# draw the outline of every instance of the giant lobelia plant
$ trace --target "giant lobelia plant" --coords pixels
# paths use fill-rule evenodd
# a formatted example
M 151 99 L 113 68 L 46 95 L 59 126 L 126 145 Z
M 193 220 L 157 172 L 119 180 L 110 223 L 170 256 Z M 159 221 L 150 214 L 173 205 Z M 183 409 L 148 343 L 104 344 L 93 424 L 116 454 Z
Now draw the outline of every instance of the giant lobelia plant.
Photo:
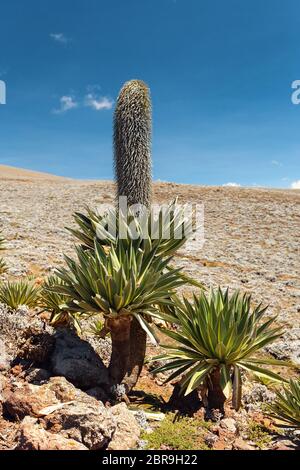
M 137 205 L 147 211 L 151 206 L 152 186 L 151 163 L 151 102 L 149 90 L 146 84 L 139 80 L 132 80 L 125 83 L 120 92 L 118 97 L 114 115 L 114 161 L 117 189 L 117 208 L 121 197 L 127 199 L 127 206 Z M 83 247 L 93 250 L 95 237 L 100 244 L 110 246 L 114 241 L 111 234 L 99 237 L 99 231 L 107 228 L 106 224 L 111 214 L 100 215 L 88 208 L 86 214 L 75 213 L 75 219 L 80 229 L 71 229 L 72 233 L 79 239 Z M 141 371 L 144 362 L 146 349 L 146 334 L 137 320 L 133 317 L 130 326 L 128 373 L 128 388 L 131 389 L 136 383 Z
M 127 227 L 128 237 L 109 238 L 110 242 L 109 246 L 101 244 L 95 237 L 93 250 L 80 245 L 77 248 L 77 260 L 66 257 L 67 268 L 58 269 L 57 274 L 62 281 L 62 285 L 54 287 L 56 291 L 64 295 L 66 309 L 71 312 L 97 314 L 101 313 L 105 317 L 104 330 L 110 332 L 112 343 L 112 353 L 109 370 L 112 385 L 125 384 L 127 393 L 132 387 L 132 322 L 136 322 L 142 331 L 155 341 L 155 332 L 150 322 L 153 316 L 159 317 L 160 309 L 172 304 L 171 298 L 176 288 L 185 283 L 185 279 L 179 274 L 179 270 L 170 267 L 171 256 L 166 256 L 167 248 L 163 256 L 160 252 L 161 243 L 157 240 L 153 241 L 149 235 L 133 237 L 131 232 L 134 228 L 129 226 L 126 219 L 121 222 Z M 137 219 L 133 218 L 130 222 L 134 225 L 137 235 L 142 230 Z
M 95 244 L 102 247 L 105 254 L 109 256 L 111 249 L 116 250 L 121 245 L 136 251 L 135 256 L 140 256 L 141 251 L 145 257 L 150 251 L 153 255 L 150 263 L 155 263 L 159 260 L 164 262 L 164 270 L 169 271 L 173 270 L 171 263 L 172 258 L 175 253 L 187 240 L 194 232 L 194 227 L 191 220 L 185 216 L 184 207 L 178 206 L 176 200 L 161 208 L 156 215 L 153 210 L 137 214 L 129 209 L 127 214 L 113 210 L 101 214 L 87 208 L 87 214 L 75 213 L 75 220 L 79 228 L 68 230 L 79 240 L 82 253 L 86 253 L 95 251 Z M 144 361 L 146 346 L 146 334 L 148 330 L 139 322 L 137 317 L 133 316 L 130 320 L 130 334 L 126 348 L 130 353 L 126 363 L 128 368 L 126 375 L 127 390 L 131 389 L 136 383 L 141 371 Z M 188 283 L 199 288 L 204 287 L 179 270 L 175 271 L 180 284 Z M 167 302 L 158 302 L 157 306 L 165 312 L 172 308 L 171 296 Z M 159 316 L 156 310 L 152 312 L 152 316 Z M 113 335 L 113 342 L 117 341 L 116 335 Z M 134 264 L 134 255 L 130 259 Z M 108 331 L 106 325 L 103 331 Z M 163 269 L 160 274 L 164 276 Z M 151 290 L 150 285 L 145 286 Z
M 120 209 L 120 198 L 127 198 L 128 215 L 121 215 L 129 225 L 136 219 L 138 227 L 143 220 L 143 229 L 147 228 L 150 235 L 151 248 L 155 248 L 155 257 L 159 256 L 163 258 L 173 255 L 178 248 L 183 245 L 192 231 L 191 222 L 183 219 L 181 209 L 177 207 L 176 201 L 172 202 L 165 210 L 161 210 L 156 219 L 151 210 L 152 179 L 151 172 L 151 103 L 149 89 L 141 80 L 131 80 L 124 85 L 120 92 L 117 102 L 114 118 L 114 155 L 117 190 L 117 200 L 116 209 Z M 111 211 L 102 215 L 87 207 L 87 214 L 75 213 L 76 229 L 69 229 L 80 242 L 83 249 L 93 251 L 95 242 L 107 248 L 105 252 L 109 252 L 111 246 L 115 247 L 120 237 L 120 220 L 117 212 Z M 130 324 L 129 355 L 127 377 L 127 386 L 129 390 L 135 385 L 139 376 L 144 362 L 146 349 L 146 333 L 137 319 L 133 317 Z M 149 239 L 139 236 L 140 240 L 139 250 L 143 250 L 147 253 Z M 199 284 L 191 281 L 188 277 L 178 273 L 181 279 L 199 286 Z M 108 228 L 114 225 L 118 228 L 114 233 Z M 135 210 L 129 211 L 131 206 L 139 206 Z M 172 269 L 167 264 L 165 269 Z
M 68 229 L 80 243 L 77 249 L 78 261 L 66 257 L 68 268 L 57 272 L 64 285 L 55 286 L 51 290 L 67 296 L 69 300 L 63 307 L 79 314 L 103 313 L 105 317 L 104 331 L 110 331 L 113 351 L 110 367 L 110 373 L 113 385 L 117 382 L 126 384 L 127 392 L 131 390 L 138 380 L 145 358 L 147 333 L 153 340 L 153 332 L 151 326 L 151 318 L 157 316 L 160 310 L 167 312 L 172 309 L 172 297 L 177 286 L 188 282 L 198 287 L 202 286 L 171 266 L 172 255 L 183 245 L 193 232 L 195 228 L 185 216 L 184 209 L 178 206 L 176 200 L 161 208 L 157 216 L 151 208 L 151 105 L 148 87 L 142 82 L 135 79 L 124 85 L 117 100 L 114 122 L 114 149 L 117 190 L 117 203 L 115 209 L 101 214 L 87 207 L 86 214 L 78 213 L 74 215 L 78 228 Z M 121 198 L 127 198 L 127 203 L 125 209 L 120 203 Z

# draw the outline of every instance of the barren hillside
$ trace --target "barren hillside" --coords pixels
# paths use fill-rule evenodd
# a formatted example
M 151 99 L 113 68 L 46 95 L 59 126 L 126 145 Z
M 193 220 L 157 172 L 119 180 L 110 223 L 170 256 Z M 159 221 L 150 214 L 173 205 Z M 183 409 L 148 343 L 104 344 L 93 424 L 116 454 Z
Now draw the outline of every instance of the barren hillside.
M 0 180 L 26 180 L 30 181 L 35 180 L 52 180 L 50 181 L 58 180 L 62 180 L 63 178 L 58 176 L 46 173 L 33 171 L 9 166 L 0 164 Z
M 288 324 L 292 329 L 283 348 L 293 347 L 291 354 L 299 359 L 300 339 L 300 265 L 299 260 L 300 206 L 300 191 L 192 186 L 158 182 L 154 185 L 155 201 L 160 203 L 169 201 L 179 195 L 179 202 L 204 203 L 205 221 L 205 243 L 201 249 L 197 239 L 189 243 L 175 261 L 189 273 L 206 284 L 228 286 L 253 292 L 253 299 L 270 304 L 270 313 L 278 314 L 280 321 Z M 64 227 L 72 225 L 72 212 L 83 211 L 86 204 L 95 207 L 104 203 L 108 204 L 114 201 L 114 183 L 102 181 L 96 182 L 71 180 L 0 166 L 1 199 L 0 204 L 0 226 L 8 242 L 5 258 L 9 267 L 8 276 L 19 276 L 27 274 L 45 275 L 63 262 L 63 253 L 72 253 L 73 242 Z

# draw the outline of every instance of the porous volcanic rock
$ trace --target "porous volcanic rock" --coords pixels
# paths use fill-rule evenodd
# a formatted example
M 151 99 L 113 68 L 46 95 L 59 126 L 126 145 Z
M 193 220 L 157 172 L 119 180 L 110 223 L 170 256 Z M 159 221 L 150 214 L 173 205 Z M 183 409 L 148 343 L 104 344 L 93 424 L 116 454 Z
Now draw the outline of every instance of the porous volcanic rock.
M 91 450 L 97 450 L 106 448 L 113 436 L 117 426 L 116 421 L 108 408 L 107 410 L 104 405 L 91 397 L 89 401 L 82 402 L 78 401 L 73 402 L 54 412 L 46 416 L 43 421 L 47 430 L 58 433 L 68 439 L 73 439 L 83 444 Z
M 26 416 L 21 423 L 16 438 L 16 445 L 15 450 L 88 450 L 86 446 L 72 439 L 67 439 L 61 435 L 47 431 L 39 424 L 38 420 L 29 416 Z
M 11 380 L 2 393 L 3 401 L 3 405 L 7 413 L 14 419 L 23 419 L 26 415 L 33 416 L 38 416 L 41 409 L 60 403 L 55 394 L 47 385 L 39 386 L 16 380 L 14 381 Z
M 141 429 L 134 416 L 128 409 L 124 402 L 114 406 L 111 409 L 112 415 L 116 418 L 117 426 L 112 439 L 109 444 L 108 450 L 126 450 L 134 448 L 138 441 L 140 436 L 140 431 Z

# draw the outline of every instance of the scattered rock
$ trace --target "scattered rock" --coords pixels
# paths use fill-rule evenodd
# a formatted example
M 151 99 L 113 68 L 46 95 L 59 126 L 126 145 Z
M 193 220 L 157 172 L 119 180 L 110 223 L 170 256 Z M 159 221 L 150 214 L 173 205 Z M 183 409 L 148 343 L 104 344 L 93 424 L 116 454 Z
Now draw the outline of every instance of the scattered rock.
M 4 390 L 7 385 L 7 380 L 4 375 L 0 372 L 0 400 L 2 396 L 2 394 L 1 396 L 3 390 Z
M 24 374 L 24 372 L 23 365 L 20 363 L 15 365 L 10 369 L 10 373 L 15 377 L 23 376 Z
M 4 400 L 2 393 L 6 386 L 6 379 L 2 374 L 0 371 L 0 417 L 2 416 L 3 410 L 3 406 L 2 404 Z
M 55 346 L 51 361 L 52 370 L 54 375 L 63 376 L 74 385 L 85 390 L 104 384 L 108 384 L 108 372 L 102 361 L 89 343 L 81 339 L 74 333 L 67 330 L 63 329 L 57 331 L 55 335 Z
M 10 361 L 11 359 L 7 353 L 6 347 L 3 341 L 0 338 L 0 371 L 4 371 L 10 368 Z
M 113 385 L 109 388 L 109 392 L 112 398 L 117 402 L 119 402 L 123 400 L 126 396 L 126 388 L 124 384 L 116 384 L 118 385 Z
M 287 331 L 283 336 L 282 340 L 270 345 L 265 348 L 267 352 L 268 352 L 277 359 L 284 360 L 291 360 L 296 364 L 300 364 L 300 328 L 293 328 Z
M 128 450 L 134 448 L 138 442 L 140 435 L 140 427 L 137 421 L 133 415 L 126 407 L 125 403 L 121 403 L 116 405 L 111 408 L 111 411 L 116 420 L 117 426 L 116 430 L 113 435 L 111 442 L 109 443 L 108 450 Z
M 224 413 L 220 412 L 220 410 L 216 409 L 207 409 L 205 414 L 205 418 L 208 420 L 212 421 L 215 423 L 219 424 L 223 417 L 224 417 Z
M 72 439 L 67 439 L 61 435 L 47 431 L 40 426 L 37 419 L 27 416 L 26 416 L 21 423 L 17 436 L 17 444 L 15 448 L 17 450 L 88 450 L 86 446 Z
M 139 426 L 144 430 L 148 429 L 149 428 L 148 424 L 148 420 L 146 414 L 143 410 L 139 410 L 134 412 L 133 413 L 135 418 Z
M 218 437 L 217 435 L 210 432 L 211 433 L 206 434 L 205 438 L 204 436 L 204 441 L 207 446 L 209 447 L 213 447 L 216 443 L 218 441 Z
M 251 450 L 255 450 L 255 447 L 249 444 L 241 438 L 236 438 L 233 444 L 233 450 L 245 450 L 243 451 Z
M 299 441 L 298 444 L 290 440 L 286 439 L 279 439 L 273 444 L 272 449 L 273 450 L 290 450 L 288 451 L 295 450 L 300 450 Z
M 215 450 L 225 450 L 226 446 L 226 442 L 222 441 L 224 440 L 218 440 L 214 442 L 212 449 Z
M 221 420 L 220 425 L 221 427 L 231 433 L 235 434 L 237 431 L 237 425 L 236 421 L 232 418 L 226 418 Z
M 250 391 L 245 393 L 243 397 L 243 401 L 247 410 L 254 409 L 256 409 L 260 407 L 261 403 L 269 403 L 273 402 L 276 396 L 276 394 L 270 390 L 264 385 L 263 384 L 255 383 L 253 387 Z

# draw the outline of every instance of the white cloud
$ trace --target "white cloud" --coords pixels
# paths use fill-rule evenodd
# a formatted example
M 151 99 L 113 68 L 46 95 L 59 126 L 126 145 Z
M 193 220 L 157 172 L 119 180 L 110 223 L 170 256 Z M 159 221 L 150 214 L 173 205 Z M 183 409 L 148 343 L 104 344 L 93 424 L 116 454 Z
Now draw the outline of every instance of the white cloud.
M 296 181 L 291 183 L 291 189 L 300 189 L 300 180 L 298 180 Z
M 64 33 L 50 33 L 50 38 L 54 40 L 55 42 L 63 44 L 68 44 L 66 43 L 70 42 L 70 39 L 65 36 Z
M 113 100 L 105 96 L 100 96 L 95 93 L 90 91 L 89 93 L 85 94 L 82 98 L 76 99 L 71 94 L 62 96 L 60 99 L 60 104 L 59 108 L 51 110 L 55 114 L 61 114 L 76 108 L 88 107 L 96 111 L 107 110 L 111 109 L 114 103 Z
M 61 114 L 78 107 L 78 103 L 76 102 L 72 96 L 62 96 L 60 99 L 60 108 L 56 109 L 53 110 L 53 113 L 56 114 Z
M 222 185 L 225 187 L 241 187 L 241 185 L 237 183 L 233 182 L 229 182 L 225 184 Z
M 272 165 L 282 167 L 283 166 L 282 163 L 277 160 L 273 160 L 271 161 Z
M 84 105 L 93 109 L 97 111 L 104 110 L 108 110 L 112 108 L 113 104 L 113 100 L 107 97 L 98 97 L 92 93 L 88 93 L 85 97 L 84 101 Z

